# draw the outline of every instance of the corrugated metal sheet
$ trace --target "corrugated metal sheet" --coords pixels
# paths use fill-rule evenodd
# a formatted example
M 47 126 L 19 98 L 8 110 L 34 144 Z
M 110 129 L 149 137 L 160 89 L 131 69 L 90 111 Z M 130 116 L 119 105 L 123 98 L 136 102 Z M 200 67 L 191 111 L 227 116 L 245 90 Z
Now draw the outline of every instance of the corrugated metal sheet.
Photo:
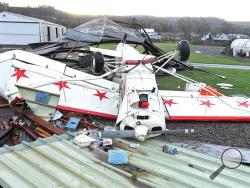
M 221 164 L 219 159 L 208 156 L 182 148 L 178 148 L 178 154 L 174 155 L 170 155 L 162 152 L 161 149 L 165 142 L 151 139 L 141 143 L 140 150 L 135 150 L 127 147 L 129 142 L 122 140 L 118 140 L 114 141 L 115 148 L 125 149 L 129 151 L 129 165 L 116 166 L 112 166 L 106 163 L 107 153 L 103 151 L 99 150 L 90 151 L 89 149 L 81 149 L 75 146 L 69 141 L 72 137 L 69 133 L 61 136 L 56 136 L 44 139 L 40 139 L 32 143 L 22 143 L 13 147 L 6 146 L 0 149 L 0 184 L 4 187 L 101 187 L 206 187 L 250 187 L 250 169 L 245 166 L 241 166 L 235 170 L 225 169 L 217 177 L 214 181 L 208 178 Z

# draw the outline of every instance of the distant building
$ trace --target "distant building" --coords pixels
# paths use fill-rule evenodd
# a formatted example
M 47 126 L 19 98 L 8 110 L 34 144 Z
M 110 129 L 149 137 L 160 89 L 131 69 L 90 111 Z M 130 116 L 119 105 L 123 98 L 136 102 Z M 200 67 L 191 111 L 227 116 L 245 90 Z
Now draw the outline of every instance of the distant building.
M 213 35 L 210 31 L 209 33 L 206 34 L 201 37 L 201 40 L 208 40 L 212 41 L 210 40 L 217 41 L 231 41 L 235 39 L 245 38 L 249 38 L 248 37 L 247 35 L 239 34 L 228 34 L 222 33 Z
M 150 38 L 151 39 L 160 40 L 161 38 L 161 36 L 156 32 L 155 31 L 153 28 L 146 28 L 145 30 L 147 34 Z M 143 33 L 143 30 L 140 31 Z
M 213 40 L 213 34 L 210 32 L 206 34 L 201 37 L 201 40 L 205 41 L 208 40 Z
M 30 43 L 34 43 L 45 42 L 55 41 L 60 38 L 62 37 L 62 36 L 66 31 L 66 27 L 64 26 L 49 22 L 39 19 L 18 14 L 10 13 L 11 12 L 2 11 L 4 12 L 0 12 L 0 46 L 1 44 L 8 45 L 26 45 Z

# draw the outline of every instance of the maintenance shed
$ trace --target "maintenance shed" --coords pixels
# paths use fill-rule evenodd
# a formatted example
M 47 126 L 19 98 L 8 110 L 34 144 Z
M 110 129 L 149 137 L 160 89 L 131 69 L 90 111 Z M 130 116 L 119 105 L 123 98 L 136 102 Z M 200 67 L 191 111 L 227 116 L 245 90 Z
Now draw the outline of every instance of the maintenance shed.
M 61 25 L 35 18 L 22 15 L 4 11 L 0 13 L 0 45 L 26 45 L 30 43 L 48 42 L 52 42 L 62 37 L 62 36 L 66 31 L 66 27 Z

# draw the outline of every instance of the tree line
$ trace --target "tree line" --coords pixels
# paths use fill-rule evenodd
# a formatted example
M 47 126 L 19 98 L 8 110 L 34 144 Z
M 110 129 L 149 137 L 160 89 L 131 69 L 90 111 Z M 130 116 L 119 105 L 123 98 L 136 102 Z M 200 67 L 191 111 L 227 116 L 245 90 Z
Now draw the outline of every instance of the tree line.
M 184 33 L 185 38 L 189 39 L 192 33 L 199 35 L 205 34 L 209 32 L 216 33 L 226 33 L 250 34 L 250 24 L 248 25 L 244 24 L 244 26 L 239 24 L 229 22 L 223 19 L 218 18 L 214 17 L 165 17 L 143 16 L 108 16 L 113 20 L 130 23 L 131 24 L 139 24 L 146 28 L 154 28 L 156 32 L 161 33 Z M 86 15 L 74 15 L 61 11 L 57 10 L 53 7 L 49 6 L 29 7 L 12 7 L 5 3 L 0 3 L 0 11 L 7 11 L 15 13 L 38 18 L 64 25 L 69 28 L 73 28 L 89 20 L 96 18 L 96 16 Z

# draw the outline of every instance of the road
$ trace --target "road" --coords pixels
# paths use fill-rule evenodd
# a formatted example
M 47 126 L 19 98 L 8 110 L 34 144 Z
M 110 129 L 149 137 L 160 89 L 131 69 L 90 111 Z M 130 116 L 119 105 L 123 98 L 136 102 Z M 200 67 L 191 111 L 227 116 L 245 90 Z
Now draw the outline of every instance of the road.
M 250 58 L 242 57 L 235 57 L 228 55 L 221 54 L 221 51 L 226 47 L 218 46 L 213 46 L 197 45 L 191 45 L 191 51 L 194 52 L 198 51 L 202 53 L 203 55 L 212 56 L 217 56 L 229 58 L 237 61 L 250 62 Z

